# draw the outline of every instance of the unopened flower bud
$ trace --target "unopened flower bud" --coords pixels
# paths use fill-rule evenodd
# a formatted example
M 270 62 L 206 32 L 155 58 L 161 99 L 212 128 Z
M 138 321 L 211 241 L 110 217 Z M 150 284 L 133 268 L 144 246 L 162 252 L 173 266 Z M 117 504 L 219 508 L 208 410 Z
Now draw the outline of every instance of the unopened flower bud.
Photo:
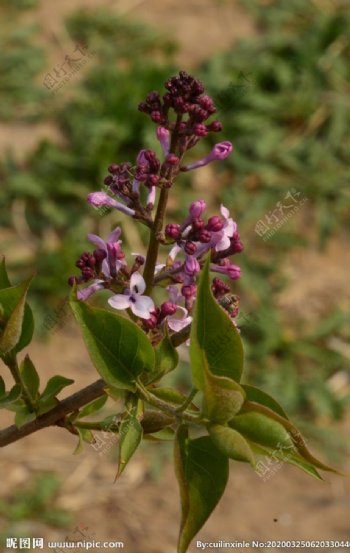
M 184 249 L 187 254 L 192 255 L 196 252 L 197 248 L 197 247 L 194 242 L 188 241 L 187 241 L 185 245 Z
M 115 164 L 111 164 L 108 168 L 109 173 L 114 174 L 118 173 L 119 167 L 119 165 L 114 163 Z
M 205 225 L 204 221 L 203 220 L 199 218 L 194 218 L 192 222 L 192 227 L 194 231 L 199 231 L 203 229 Z
M 210 242 L 211 240 L 211 234 L 209 230 L 204 229 L 199 233 L 198 238 L 198 239 L 200 242 L 205 244 Z
M 193 297 L 196 293 L 196 285 L 192 284 L 190 285 L 186 285 L 182 286 L 181 291 L 182 295 L 187 299 L 189 299 Z
M 217 120 L 218 121 L 214 121 L 208 125 L 207 126 L 207 130 L 213 132 L 221 132 L 222 130 L 222 124 L 221 122 Z
M 224 225 L 222 220 L 217 216 L 211 216 L 208 221 L 207 228 L 208 230 L 214 232 L 218 232 L 222 229 Z
M 176 224 L 167 224 L 165 228 L 165 234 L 166 236 L 175 240 L 176 240 L 181 237 L 181 230 L 180 225 Z
M 161 309 L 161 313 L 164 317 L 167 316 L 173 315 L 176 311 L 177 309 L 177 305 L 174 303 L 170 301 L 167 301 L 162 304 L 160 308 Z
M 191 205 L 189 209 L 189 212 L 192 218 L 198 218 L 202 215 L 206 208 L 206 204 L 204 200 L 195 200 Z

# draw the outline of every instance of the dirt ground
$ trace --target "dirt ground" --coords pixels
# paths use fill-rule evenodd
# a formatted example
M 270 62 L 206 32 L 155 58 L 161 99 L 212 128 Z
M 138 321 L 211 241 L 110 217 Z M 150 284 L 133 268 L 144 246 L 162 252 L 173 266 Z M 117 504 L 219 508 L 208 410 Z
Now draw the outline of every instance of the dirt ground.
M 114 443 L 109 441 L 98 451 L 87 444 L 80 455 L 72 455 L 76 442 L 75 438 L 59 428 L 49 428 L 3 449 L 0 460 L 0 498 L 10 498 L 14 491 L 26 486 L 33 476 L 42 471 L 56 471 L 63 483 L 56 504 L 72 513 L 72 528 L 58 529 L 34 520 L 18 522 L 16 527 L 18 531 L 52 540 L 77 539 L 76 526 L 85 534 L 86 539 L 124 541 L 124 550 L 131 553 L 174 553 L 180 516 L 177 486 L 170 462 L 160 463 L 164 451 L 156 445 L 150 445 L 137 454 L 117 484 L 113 484 L 116 468 Z M 292 467 L 275 468 L 267 473 L 265 480 L 245 465 L 233 462 L 230 481 L 223 499 L 196 539 L 203 541 L 282 540 L 350 540 L 350 483 L 348 477 L 326 475 L 325 482 L 317 482 Z M 98 3 L 154 24 L 177 39 L 180 45 L 178 63 L 187 70 L 213 52 L 226 47 L 233 41 L 255 32 L 249 17 L 233 0 L 165 0 L 102 1 Z M 285 269 L 292 281 L 289 293 L 281 299 L 281 307 L 288 308 L 303 304 L 311 299 L 311 316 L 334 303 L 337 290 L 347 294 L 344 301 L 350 303 L 346 266 L 350 266 L 350 251 L 335 243 L 323 254 L 310 250 L 307 255 L 297 253 Z M 32 359 L 47 377 L 59 373 L 76 380 L 69 393 L 97 379 L 72 320 L 65 320 L 62 329 L 54 333 L 46 345 L 36 341 L 30 349 Z M 95 6 L 94 0 L 59 1 L 41 0 L 38 18 L 45 23 L 47 36 L 60 33 L 62 16 L 79 6 Z M 36 137 L 40 138 L 53 130 L 39 126 L 25 131 L 18 126 L 14 128 L 0 128 L 0 148 L 14 142 L 19 150 L 32 148 Z M 350 428 L 350 419 L 341 424 L 345 436 Z M 11 422 L 7 415 L 1 415 L 1 427 Z M 0 531 L 6 527 L 7 521 L 0 518 Z M 342 470 L 349 473 L 350 465 L 348 461 Z M 198 551 L 194 542 L 189 551 Z M 305 280 L 305 287 L 299 285 L 301 279 Z

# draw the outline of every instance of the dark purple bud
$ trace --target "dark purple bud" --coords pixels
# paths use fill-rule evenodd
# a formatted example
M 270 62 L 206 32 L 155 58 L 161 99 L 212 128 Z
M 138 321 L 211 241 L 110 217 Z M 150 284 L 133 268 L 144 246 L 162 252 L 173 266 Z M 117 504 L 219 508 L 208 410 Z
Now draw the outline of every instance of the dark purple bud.
M 192 222 L 192 229 L 195 231 L 199 231 L 203 229 L 204 229 L 205 224 L 203 220 L 199 218 L 194 218 Z
M 193 133 L 194 135 L 199 137 L 203 137 L 207 136 L 208 132 L 208 131 L 205 125 L 201 123 L 200 123 L 193 125 Z
M 101 263 L 107 256 L 107 254 L 105 250 L 101 249 L 98 249 L 94 251 L 93 254 L 96 260 L 96 262 Z
M 73 286 L 74 284 L 78 284 L 79 280 L 78 281 L 78 277 L 74 276 L 70 276 L 68 279 L 68 284 L 69 286 Z
M 178 164 L 179 162 L 179 158 L 174 154 L 168 154 L 165 159 L 165 163 L 169 165 L 174 166 Z
M 113 177 L 110 175 L 109 175 L 104 178 L 104 184 L 108 186 L 110 186 L 113 182 Z
M 205 229 L 204 229 L 199 233 L 198 238 L 198 240 L 202 243 L 209 243 L 211 240 L 211 232 Z
M 187 299 L 189 299 L 193 297 L 196 293 L 196 285 L 192 284 L 188 285 L 186 285 L 182 286 L 181 291 L 182 295 Z
M 224 224 L 222 220 L 221 220 L 219 216 L 213 216 L 209 218 L 208 223 L 206 227 L 209 231 L 215 232 L 219 232 L 223 228 Z
M 161 313 L 164 317 L 167 316 L 173 315 L 176 311 L 177 310 L 177 306 L 175 303 L 168 301 L 162 304 L 160 310 L 161 308 Z
M 194 242 L 188 241 L 187 241 L 185 245 L 184 249 L 187 254 L 192 255 L 196 252 L 197 248 L 197 247 Z
M 152 111 L 151 114 L 151 118 L 153 122 L 160 124 L 162 121 L 162 117 L 160 112 L 158 111 Z
M 145 183 L 147 187 L 157 186 L 159 182 L 160 178 L 160 176 L 158 175 L 152 174 L 148 176 Z
M 214 121 L 208 125 L 207 126 L 207 130 L 211 132 L 218 132 L 222 131 L 222 124 L 220 121 L 216 120 L 217 121 Z
M 180 225 L 176 224 L 167 224 L 165 228 L 165 234 L 166 236 L 175 240 L 181 237 L 181 229 Z
M 220 279 L 216 277 L 213 279 L 212 286 L 212 290 L 215 297 L 220 297 L 230 291 L 230 287 L 224 282 Z
M 108 172 L 112 174 L 117 174 L 119 169 L 119 165 L 114 163 L 112 164 L 108 167 Z

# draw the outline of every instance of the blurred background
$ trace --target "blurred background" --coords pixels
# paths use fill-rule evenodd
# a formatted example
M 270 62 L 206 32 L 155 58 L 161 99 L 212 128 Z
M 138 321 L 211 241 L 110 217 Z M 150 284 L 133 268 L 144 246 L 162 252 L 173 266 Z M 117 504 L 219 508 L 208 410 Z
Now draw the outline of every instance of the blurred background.
M 89 246 L 84 236 L 91 231 L 104 235 L 119 222 L 124 232 L 124 243 L 130 251 L 143 251 L 148 236 L 124 218 L 94 210 L 85 203 L 86 193 L 100 189 L 109 163 L 133 159 L 141 147 L 157 148 L 152 123 L 136 109 L 149 90 L 161 90 L 165 79 L 182 68 L 200 77 L 215 100 L 224 129 L 219 138 L 233 141 L 235 151 L 227 161 L 182 176 L 169 206 L 169 223 L 183 218 L 190 200 L 204 197 L 212 214 L 223 201 L 238 223 L 245 250 L 236 261 L 242 266 L 242 278 L 234 287 L 242 302 L 238 320 L 246 351 L 246 381 L 258 385 L 276 397 L 306 435 L 311 448 L 326 460 L 349 471 L 349 465 L 350 331 L 349 245 L 350 177 L 350 4 L 340 0 L 185 0 L 75 0 L 0 0 L 0 211 L 1 254 L 5 254 L 13 282 L 36 272 L 29 299 L 35 313 L 36 337 L 29 351 L 44 381 L 57 372 L 76 381 L 70 390 L 79 389 L 96 378 L 67 305 L 67 278 L 76 272 L 75 261 Z M 44 537 L 51 540 L 79 539 L 124 540 L 126 552 L 171 553 L 175 549 L 179 520 L 179 501 L 171 464 L 171 450 L 167 445 L 145 444 L 118 483 L 113 485 L 116 468 L 115 437 L 100 435 L 96 446 L 87 445 L 75 456 L 76 438 L 52 427 L 2 450 L 0 492 L 0 544 L 7 537 Z M 322 484 L 290 467 L 275 467 L 262 476 L 235 462 L 226 495 L 198 537 L 202 541 L 225 539 L 349 539 L 350 489 L 348 479 L 328 475 Z M 186 391 L 189 381 L 186 349 L 182 350 L 181 369 L 173 381 Z M 210 151 L 210 138 L 197 149 L 196 158 Z M 9 424 L 12 418 L 3 412 L 1 426 Z

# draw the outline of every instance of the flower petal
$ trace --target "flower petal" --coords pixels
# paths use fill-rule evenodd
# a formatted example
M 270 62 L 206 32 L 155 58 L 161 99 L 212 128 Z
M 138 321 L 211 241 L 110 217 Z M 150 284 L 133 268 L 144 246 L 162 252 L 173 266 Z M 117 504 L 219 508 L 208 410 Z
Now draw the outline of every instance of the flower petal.
M 83 301 L 84 301 L 97 291 L 104 288 L 102 280 L 99 280 L 94 282 L 94 283 L 87 287 L 78 291 L 77 294 L 77 299 Z
M 178 319 L 168 318 L 168 325 L 173 331 L 178 332 L 189 325 L 192 321 L 192 318 L 193 317 L 189 316 L 181 319 Z
M 100 249 L 104 250 L 105 251 L 107 250 L 106 246 L 106 242 L 101 238 L 97 235 L 93 234 L 88 234 L 87 236 L 88 240 Z
M 145 281 L 144 280 L 142 276 L 139 272 L 136 272 L 132 274 L 130 281 L 130 286 L 131 292 L 137 295 L 139 295 L 143 293 L 146 287 Z
M 108 302 L 110 306 L 116 309 L 126 309 L 130 307 L 131 305 L 130 299 L 129 295 L 123 294 L 116 294 L 108 299 Z
M 130 306 L 133 313 L 137 316 L 141 318 L 148 319 L 151 313 L 155 308 L 154 302 L 150 297 L 146 296 L 136 296 L 134 303 L 132 301 Z
M 121 234 L 121 229 L 120 227 L 116 227 L 109 235 L 107 239 L 108 244 L 109 243 L 113 243 L 118 242 L 119 238 Z
M 230 214 L 229 210 L 222 204 L 221 203 L 220 210 L 220 211 L 224 218 L 227 219 L 229 218 Z
M 230 238 L 225 234 L 224 234 L 220 241 L 216 244 L 215 249 L 217 251 L 223 251 L 229 248 L 231 243 L 230 240 Z

